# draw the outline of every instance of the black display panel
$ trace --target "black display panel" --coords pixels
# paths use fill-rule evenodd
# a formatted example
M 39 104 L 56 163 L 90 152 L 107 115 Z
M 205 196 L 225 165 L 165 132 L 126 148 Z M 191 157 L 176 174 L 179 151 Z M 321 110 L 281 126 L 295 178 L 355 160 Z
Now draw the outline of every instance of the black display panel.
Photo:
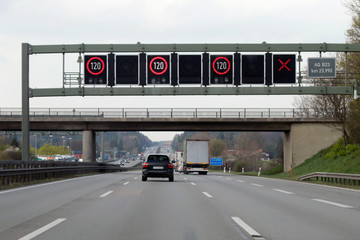
M 120 55 L 116 56 L 116 84 L 125 84 L 129 85 L 136 84 L 136 86 L 139 82 L 138 78 L 139 70 L 139 59 L 137 55 L 127 56 L 123 56 Z
M 202 68 L 201 61 L 201 55 L 179 55 L 179 84 L 201 84 L 201 66 Z
M 282 84 L 292 84 L 296 83 L 296 59 L 295 54 L 292 54 L 288 55 L 273 55 L 273 83 Z
M 264 65 L 264 55 L 242 55 L 242 65 L 241 63 L 242 69 L 242 83 L 245 84 L 264 84 L 264 72 L 265 74 Z

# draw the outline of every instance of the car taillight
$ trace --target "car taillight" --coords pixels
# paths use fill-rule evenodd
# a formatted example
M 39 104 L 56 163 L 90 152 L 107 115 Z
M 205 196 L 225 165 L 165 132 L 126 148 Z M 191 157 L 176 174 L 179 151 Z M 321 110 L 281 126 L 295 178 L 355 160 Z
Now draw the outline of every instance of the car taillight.
M 148 163 L 146 161 L 144 164 L 143 162 L 143 167 L 146 168 L 148 167 Z
M 168 166 L 168 168 L 173 168 L 173 167 L 172 163 L 169 163 Z

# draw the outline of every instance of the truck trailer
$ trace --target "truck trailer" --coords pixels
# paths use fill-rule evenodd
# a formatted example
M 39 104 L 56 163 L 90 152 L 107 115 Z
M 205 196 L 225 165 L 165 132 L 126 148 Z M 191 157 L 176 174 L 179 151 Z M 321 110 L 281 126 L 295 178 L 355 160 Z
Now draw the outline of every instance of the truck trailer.
M 186 175 L 187 174 L 194 172 L 199 172 L 197 173 L 205 175 L 208 173 L 209 159 L 209 140 L 203 140 L 195 139 L 197 140 L 192 139 L 188 139 L 184 141 L 183 162 L 183 171 Z

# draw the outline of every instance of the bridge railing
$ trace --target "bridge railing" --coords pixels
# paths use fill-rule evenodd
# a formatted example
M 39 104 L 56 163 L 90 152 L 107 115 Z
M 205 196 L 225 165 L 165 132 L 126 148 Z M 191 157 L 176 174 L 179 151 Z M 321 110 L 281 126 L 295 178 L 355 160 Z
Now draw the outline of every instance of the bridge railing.
M 93 117 L 116 118 L 321 118 L 311 109 L 287 108 L 33 108 L 29 110 L 30 117 L 62 117 L 66 116 L 71 117 Z M 0 108 L 0 117 L 10 117 L 21 116 L 21 108 Z

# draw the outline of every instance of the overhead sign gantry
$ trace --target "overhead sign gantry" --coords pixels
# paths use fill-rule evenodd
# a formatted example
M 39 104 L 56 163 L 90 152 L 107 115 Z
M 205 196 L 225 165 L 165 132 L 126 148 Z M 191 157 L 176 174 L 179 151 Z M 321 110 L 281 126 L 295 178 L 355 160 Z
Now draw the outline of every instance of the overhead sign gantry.
M 330 44 L 326 43 L 312 44 L 272 44 L 264 42 L 259 44 L 141 44 L 81 44 L 59 45 L 31 45 L 27 43 L 22 43 L 22 102 L 23 160 L 29 159 L 29 97 L 83 96 L 142 96 L 187 95 L 297 95 L 334 94 L 351 95 L 360 90 L 348 81 L 347 66 L 347 53 L 360 52 L 360 44 Z M 79 70 L 77 79 L 78 87 L 71 87 L 47 88 L 30 89 L 29 84 L 29 66 L 30 56 L 36 54 L 64 54 L 78 53 Z M 302 53 L 319 53 L 329 52 L 338 53 L 345 53 L 345 77 L 342 86 L 322 86 L 303 84 L 303 77 L 301 69 Z M 322 78 L 336 77 L 335 60 L 314 59 L 309 61 L 309 77 Z

